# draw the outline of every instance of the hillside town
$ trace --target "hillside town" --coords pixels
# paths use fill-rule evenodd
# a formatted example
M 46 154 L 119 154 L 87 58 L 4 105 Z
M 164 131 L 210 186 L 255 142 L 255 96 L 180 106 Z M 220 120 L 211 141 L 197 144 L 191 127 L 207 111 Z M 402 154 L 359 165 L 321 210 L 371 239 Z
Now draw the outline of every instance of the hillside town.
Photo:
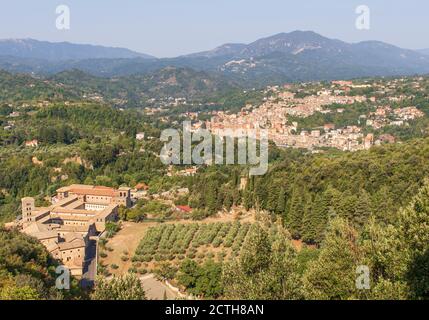
M 393 136 L 382 135 L 376 140 L 373 133 L 367 132 L 364 127 L 371 127 L 375 130 L 388 126 L 407 126 L 409 121 L 424 117 L 424 113 L 413 106 L 393 109 L 390 105 L 376 106 L 374 112 L 360 115 L 355 124 L 343 127 L 337 127 L 331 123 L 326 123 L 322 126 L 306 130 L 299 129 L 299 119 L 307 118 L 317 113 L 324 115 L 335 113 L 342 114 L 355 103 L 369 103 L 376 104 L 376 97 L 350 96 L 345 95 L 352 88 L 361 88 L 366 87 L 370 85 L 355 85 L 350 81 L 333 81 L 330 88 L 324 88 L 315 95 L 310 95 L 303 98 L 297 98 L 293 92 L 275 87 L 269 87 L 266 92 L 274 92 L 275 94 L 265 98 L 265 102 L 257 107 L 248 104 L 238 113 L 230 113 L 223 111 L 214 111 L 210 120 L 205 122 L 205 127 L 215 135 L 231 134 L 235 137 L 244 136 L 248 130 L 267 129 L 269 138 L 278 146 L 313 150 L 323 148 L 333 148 L 345 151 L 356 151 L 370 148 L 374 144 L 395 141 Z M 193 125 L 194 129 L 202 128 L 202 123 L 198 122 Z M 329 106 L 336 106 L 330 109 Z

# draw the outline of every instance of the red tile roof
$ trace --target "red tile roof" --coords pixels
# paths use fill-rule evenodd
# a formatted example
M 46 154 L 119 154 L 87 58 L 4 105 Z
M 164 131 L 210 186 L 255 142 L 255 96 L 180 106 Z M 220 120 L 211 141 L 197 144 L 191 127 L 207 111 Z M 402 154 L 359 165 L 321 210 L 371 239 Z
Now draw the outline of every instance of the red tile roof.
M 134 187 L 138 190 L 146 190 L 150 187 L 144 183 L 139 183 Z
M 70 188 L 69 191 L 70 193 L 82 195 L 102 196 L 113 197 L 115 196 L 115 189 L 107 187 L 100 187 L 98 186 L 90 189 L 84 188 Z
M 177 205 L 176 208 L 181 211 L 186 212 L 188 213 L 192 211 L 192 208 L 188 206 L 184 205 Z

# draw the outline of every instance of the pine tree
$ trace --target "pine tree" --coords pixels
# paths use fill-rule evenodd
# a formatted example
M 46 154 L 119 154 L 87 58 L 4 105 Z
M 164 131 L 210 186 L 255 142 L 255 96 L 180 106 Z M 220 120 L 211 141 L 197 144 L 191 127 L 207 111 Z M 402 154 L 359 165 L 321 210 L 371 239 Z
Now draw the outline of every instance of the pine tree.
M 255 182 L 255 186 L 253 196 L 254 194 L 253 202 L 254 200 L 254 205 L 258 206 L 260 208 L 266 208 L 267 200 L 266 190 L 264 186 L 262 184 L 262 180 L 256 180 Z
M 286 209 L 286 192 L 283 186 L 279 191 L 278 196 L 276 208 L 276 213 L 281 213 L 285 211 Z
M 320 197 L 321 196 L 317 195 L 313 204 L 308 197 L 304 208 L 304 215 L 302 223 L 302 237 L 303 241 L 307 243 L 312 244 L 316 243 L 318 224 L 317 216 L 317 212 L 316 208 L 320 205 Z
M 352 221 L 356 227 L 361 228 L 368 220 L 372 213 L 371 210 L 371 203 L 370 198 L 368 194 L 365 190 L 361 190 L 358 200 L 355 207 L 354 213 L 352 219 Z
M 355 283 L 356 279 L 356 266 L 359 265 L 360 254 L 357 248 L 357 235 L 354 229 L 351 228 L 344 219 L 338 218 L 331 221 L 326 238 L 322 245 L 318 259 L 310 263 L 304 275 L 304 290 L 307 299 L 332 299 L 339 300 L 357 298 L 357 291 Z
M 242 269 L 245 273 L 249 275 L 253 273 L 258 272 L 262 270 L 267 267 L 269 263 L 270 253 L 270 246 L 269 242 L 268 235 L 264 229 L 258 224 L 253 224 L 247 236 L 242 248 L 240 256 L 240 262 Z
M 285 221 L 286 221 L 286 225 L 293 238 L 297 239 L 301 237 L 301 232 L 302 222 L 304 214 L 304 205 L 302 196 L 298 190 L 299 189 L 293 189 L 292 196 L 290 202 L 289 207 Z
M 279 192 L 280 190 L 278 185 L 276 184 L 278 183 L 273 182 L 268 185 L 268 192 L 266 204 L 266 209 L 271 212 L 275 212 L 277 208 L 277 205 L 279 196 Z
M 337 210 L 339 217 L 341 217 L 347 219 L 350 221 L 353 219 L 354 211 L 355 213 L 356 204 L 358 199 L 356 195 L 351 194 L 350 190 L 342 193 L 341 199 L 338 201 Z
M 246 210 L 248 210 L 254 206 L 253 197 L 254 199 L 253 194 L 250 190 L 246 189 L 244 192 L 243 197 L 243 204 Z
M 317 195 L 314 202 L 310 208 L 309 206 L 306 210 L 303 223 L 304 229 L 303 236 L 303 240 L 308 243 L 313 243 L 320 244 L 324 238 L 325 230 L 328 222 L 330 211 L 330 194 L 327 192 L 325 192 L 321 195 Z
M 225 208 L 225 209 L 229 211 L 233 204 L 233 192 L 227 188 L 223 192 L 224 196 L 223 197 L 223 205 Z
M 272 300 L 297 299 L 302 298 L 301 280 L 297 269 L 296 252 L 292 246 L 289 234 L 284 230 L 282 226 L 270 227 L 270 237 L 267 236 L 267 232 L 258 224 L 253 227 L 239 256 L 238 259 L 226 264 L 223 271 L 224 295 L 225 299 Z
M 206 210 L 211 214 L 215 213 L 217 211 L 218 207 L 218 192 L 216 186 L 214 182 L 208 184 L 208 186 L 204 189 L 206 190 L 205 195 L 205 200 Z
M 399 219 L 398 237 L 405 248 L 401 253 L 403 257 L 407 257 L 407 270 L 405 277 L 411 290 L 410 298 L 421 299 L 429 299 L 429 181 L 428 179 L 413 200 L 410 205 L 400 212 Z
M 381 221 L 388 223 L 394 223 L 395 218 L 392 214 L 396 211 L 395 205 L 392 200 L 394 198 L 389 188 L 383 185 L 372 197 L 372 203 L 373 213 L 376 218 Z

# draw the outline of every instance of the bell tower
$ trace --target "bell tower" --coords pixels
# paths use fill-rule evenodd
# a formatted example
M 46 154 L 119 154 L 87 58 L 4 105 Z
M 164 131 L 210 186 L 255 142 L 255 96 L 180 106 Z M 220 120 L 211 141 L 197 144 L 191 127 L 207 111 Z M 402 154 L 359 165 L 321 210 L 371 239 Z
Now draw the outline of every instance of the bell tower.
M 32 219 L 32 214 L 35 209 L 35 202 L 34 198 L 28 197 L 27 198 L 23 198 L 21 201 L 22 205 L 22 218 L 24 223 L 26 222 L 30 222 Z

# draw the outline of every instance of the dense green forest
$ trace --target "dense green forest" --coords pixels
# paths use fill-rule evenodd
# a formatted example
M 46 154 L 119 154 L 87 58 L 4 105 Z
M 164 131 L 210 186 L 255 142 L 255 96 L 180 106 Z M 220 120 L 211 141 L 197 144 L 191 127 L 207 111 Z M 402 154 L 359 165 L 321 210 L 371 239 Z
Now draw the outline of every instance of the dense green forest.
M 238 258 L 234 261 L 225 265 L 222 278 L 225 297 L 235 299 L 329 299 L 339 300 L 360 299 L 429 299 L 429 185 L 427 181 L 413 198 L 409 204 L 395 214 L 391 224 L 377 223 L 372 217 L 359 233 L 346 218 L 336 217 L 329 219 L 325 238 L 316 256 L 311 257 L 301 268 L 302 252 L 296 252 L 288 240 L 288 233 L 278 232 L 273 237 L 264 224 L 255 224 L 249 234 Z M 359 267 L 368 268 L 368 287 L 364 290 L 356 285 L 357 275 L 361 273 Z
M 394 219 L 396 211 L 402 206 L 406 205 L 416 193 L 429 173 L 429 139 L 421 139 L 402 144 L 375 147 L 368 151 L 352 153 L 337 153 L 317 155 L 304 154 L 298 151 L 271 149 L 271 165 L 268 173 L 261 177 L 253 177 L 248 180 L 247 187 L 239 192 L 240 177 L 246 177 L 246 171 L 238 167 L 208 167 L 199 175 L 189 180 L 188 184 L 191 190 L 188 203 L 194 207 L 205 209 L 208 215 L 218 211 L 224 207 L 229 208 L 233 205 L 241 204 L 248 208 L 264 209 L 281 217 L 294 238 L 301 238 L 308 243 L 321 243 L 324 237 L 328 219 L 334 217 L 346 218 L 359 230 L 372 216 L 381 222 L 388 223 Z
M 34 78 L 28 75 L 23 74 L 15 75 L 9 73 L 2 70 L 0 70 L 0 100 L 3 104 L 4 102 L 17 101 L 48 100 L 75 99 L 80 97 L 72 90 L 71 91 L 63 88 L 54 82 L 48 81 L 43 81 L 43 79 L 38 78 Z

